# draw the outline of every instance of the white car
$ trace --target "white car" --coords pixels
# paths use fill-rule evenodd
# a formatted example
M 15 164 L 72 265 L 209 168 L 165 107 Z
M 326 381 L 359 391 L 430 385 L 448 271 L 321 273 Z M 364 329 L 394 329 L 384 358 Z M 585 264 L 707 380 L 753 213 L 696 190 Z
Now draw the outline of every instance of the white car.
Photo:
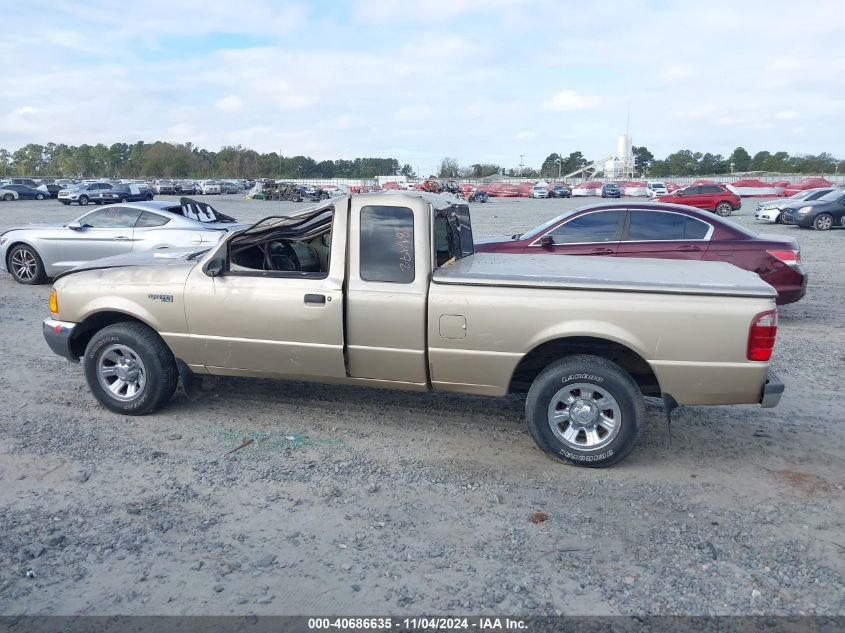
M 16 200 L 20 197 L 17 192 L 13 190 L 0 188 L 0 200 L 9 201 Z
M 221 195 L 221 184 L 217 181 L 210 181 L 203 181 L 200 186 L 201 191 L 203 195 Z
M 647 196 L 651 198 L 663 195 L 668 195 L 668 190 L 664 182 L 656 181 L 648 181 L 647 184 L 648 189 Z
M 534 186 L 529 193 L 529 197 L 534 198 L 548 198 L 548 188 L 544 186 Z

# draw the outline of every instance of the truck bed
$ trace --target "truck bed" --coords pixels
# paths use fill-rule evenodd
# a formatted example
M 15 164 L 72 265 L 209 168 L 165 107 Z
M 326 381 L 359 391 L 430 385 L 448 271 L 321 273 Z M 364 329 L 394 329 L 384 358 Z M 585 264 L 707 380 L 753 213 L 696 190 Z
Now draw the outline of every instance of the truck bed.
M 753 273 L 724 262 L 583 256 L 564 256 L 479 253 L 439 268 L 433 274 L 433 283 L 444 284 L 552 288 L 694 295 L 765 297 L 776 297 L 776 290 Z

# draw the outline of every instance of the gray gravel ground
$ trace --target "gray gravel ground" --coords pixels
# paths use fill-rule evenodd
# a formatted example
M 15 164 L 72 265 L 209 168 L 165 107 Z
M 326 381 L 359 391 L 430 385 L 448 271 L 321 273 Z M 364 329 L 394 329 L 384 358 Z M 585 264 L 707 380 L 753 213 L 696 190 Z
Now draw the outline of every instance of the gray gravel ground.
M 0 277 L 0 614 L 350 614 L 354 613 L 667 614 L 844 614 L 845 606 L 844 416 L 839 399 L 845 366 L 842 324 L 845 308 L 845 230 L 822 232 L 764 225 L 759 231 L 797 235 L 811 280 L 807 298 L 781 309 L 781 331 L 774 360 L 788 387 L 779 409 L 748 406 L 686 408 L 676 417 L 670 447 L 661 407 L 650 402 L 640 445 L 624 463 L 610 470 L 586 470 L 554 463 L 535 447 L 523 425 L 523 400 L 411 394 L 309 384 L 223 378 L 207 380 L 203 399 L 190 403 L 180 392 L 162 412 L 141 419 L 108 413 L 89 395 L 81 369 L 52 354 L 41 338 L 40 321 L 47 313 L 48 286 L 26 287 Z M 521 232 L 583 201 L 516 199 L 471 207 L 478 236 Z M 0 203 L 0 229 L 28 221 L 66 221 L 82 211 L 48 201 Z M 246 220 L 302 205 L 247 201 L 231 196 L 212 200 L 224 212 Z M 752 226 L 754 199 L 731 219 Z M 537 510 L 549 515 L 543 524 L 528 521 Z M 245 439 L 255 440 L 243 449 L 224 456 Z

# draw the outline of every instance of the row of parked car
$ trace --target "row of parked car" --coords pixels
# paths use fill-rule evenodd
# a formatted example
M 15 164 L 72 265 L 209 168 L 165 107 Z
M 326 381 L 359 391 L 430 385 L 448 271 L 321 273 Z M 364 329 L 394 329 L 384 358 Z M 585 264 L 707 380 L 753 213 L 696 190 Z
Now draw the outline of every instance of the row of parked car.
M 789 197 L 758 203 L 755 213 L 755 219 L 759 221 L 791 225 L 825 231 L 835 227 L 845 226 L 845 187 L 822 187 L 798 192 Z

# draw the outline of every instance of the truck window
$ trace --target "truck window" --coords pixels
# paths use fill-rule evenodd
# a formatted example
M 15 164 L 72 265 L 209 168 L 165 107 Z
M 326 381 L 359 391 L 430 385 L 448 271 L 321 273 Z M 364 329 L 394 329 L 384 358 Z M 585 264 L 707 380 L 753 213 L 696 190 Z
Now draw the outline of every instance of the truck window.
M 434 246 L 436 258 L 436 266 L 439 267 L 451 260 L 457 260 L 473 254 L 474 249 L 468 205 L 455 205 L 446 209 L 439 209 L 434 212 Z
M 411 208 L 374 205 L 362 207 L 360 217 L 360 278 L 366 281 L 396 283 L 410 283 L 414 281 L 415 273 L 413 213 Z

